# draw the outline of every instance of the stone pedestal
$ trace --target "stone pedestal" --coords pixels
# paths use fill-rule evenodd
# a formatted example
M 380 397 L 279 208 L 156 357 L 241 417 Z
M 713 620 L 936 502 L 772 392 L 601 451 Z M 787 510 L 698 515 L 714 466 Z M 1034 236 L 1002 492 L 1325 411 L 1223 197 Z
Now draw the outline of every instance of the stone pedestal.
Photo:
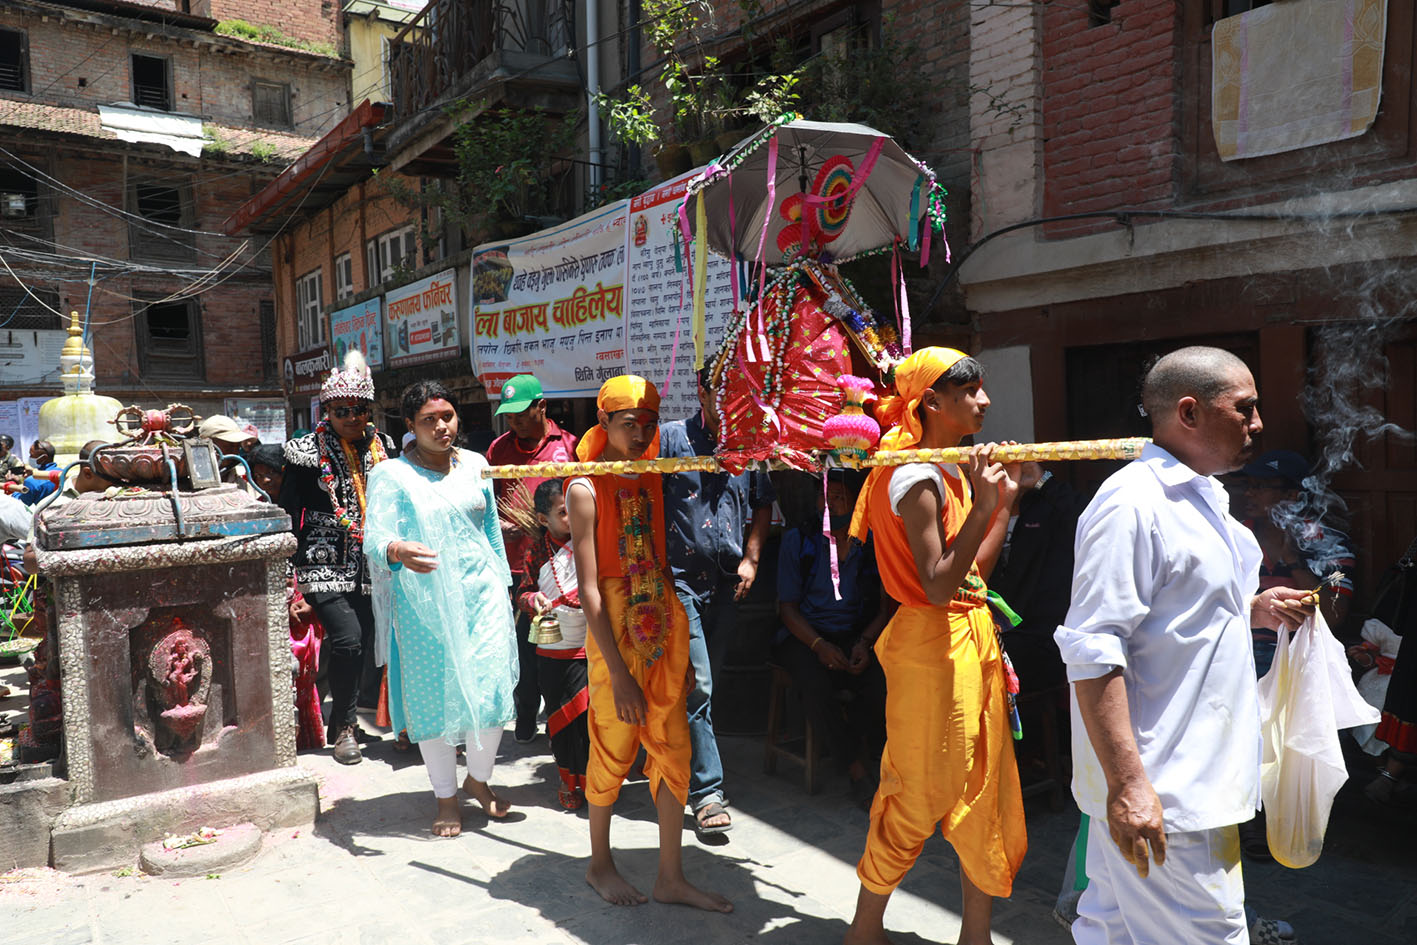
M 170 494 L 136 490 L 126 495 L 85 495 L 42 512 L 37 523 L 38 569 L 52 582 L 57 616 L 66 751 L 72 804 L 55 820 L 51 835 L 51 865 L 75 872 L 135 863 L 141 846 L 171 833 L 250 822 L 264 829 L 311 823 L 319 812 L 315 779 L 297 767 L 284 563 L 296 544 L 280 508 L 256 502 L 237 486 L 224 486 L 202 492 Z

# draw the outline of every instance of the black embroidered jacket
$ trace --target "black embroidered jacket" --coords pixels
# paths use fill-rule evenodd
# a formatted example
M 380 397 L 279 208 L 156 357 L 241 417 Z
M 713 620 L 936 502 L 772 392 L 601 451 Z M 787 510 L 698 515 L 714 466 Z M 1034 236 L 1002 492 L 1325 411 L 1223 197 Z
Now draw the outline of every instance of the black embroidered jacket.
M 331 498 L 320 482 L 320 461 L 316 438 L 320 433 L 312 433 L 286 442 L 283 449 L 286 465 L 278 503 L 290 516 L 298 543 L 293 562 L 302 592 L 370 592 L 370 579 L 361 545 L 352 539 L 348 530 L 338 523 Z M 335 490 L 339 505 L 358 515 L 359 503 L 344 452 L 335 434 L 326 432 L 326 446 L 335 480 Z M 372 463 L 367 440 L 355 445 L 361 458 L 366 482 Z M 394 455 L 394 444 L 389 437 L 379 434 L 386 456 Z

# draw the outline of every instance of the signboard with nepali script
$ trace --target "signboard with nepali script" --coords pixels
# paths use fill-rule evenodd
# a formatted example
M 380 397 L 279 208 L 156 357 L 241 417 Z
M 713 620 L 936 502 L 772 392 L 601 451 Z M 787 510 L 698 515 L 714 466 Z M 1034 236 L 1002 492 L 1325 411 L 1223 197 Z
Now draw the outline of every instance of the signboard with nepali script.
M 437 274 L 388 292 L 385 296 L 385 342 L 388 367 L 394 368 L 441 360 L 457 354 L 460 348 L 456 301 L 456 269 L 449 269 Z
M 664 420 L 683 419 L 699 412 L 690 311 L 691 303 L 690 266 L 683 249 L 676 212 L 690 178 L 699 173 L 696 169 L 631 199 L 627 264 L 629 298 L 626 309 L 627 363 L 629 373 L 644 376 L 657 385 L 661 394 L 660 418 Z M 708 256 L 706 279 L 705 364 L 711 361 L 733 315 L 732 264 L 712 252 Z
M 331 350 L 325 345 L 296 353 L 285 359 L 283 368 L 284 384 L 287 391 L 295 394 L 319 392 L 326 376 L 335 365 Z
M 559 226 L 509 243 L 477 247 L 473 262 L 473 323 L 472 365 L 491 398 L 500 398 L 501 384 L 517 374 L 535 374 L 548 397 L 595 396 L 604 380 L 624 373 L 624 306 L 627 201 L 620 201 Z
M 382 298 L 374 297 L 363 302 L 332 312 L 330 316 L 331 343 L 336 364 L 343 365 L 346 353 L 354 348 L 360 350 L 371 370 L 380 370 L 384 364 L 382 310 Z

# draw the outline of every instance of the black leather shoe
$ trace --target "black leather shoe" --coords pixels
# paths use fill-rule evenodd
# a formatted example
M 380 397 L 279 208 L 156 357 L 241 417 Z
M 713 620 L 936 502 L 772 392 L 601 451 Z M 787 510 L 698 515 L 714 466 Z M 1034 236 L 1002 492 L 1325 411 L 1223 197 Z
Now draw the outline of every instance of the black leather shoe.
M 362 755 L 356 735 L 355 725 L 347 725 L 340 730 L 333 742 L 333 758 L 339 763 L 347 765 L 359 764 L 362 760 Z
M 538 726 L 534 715 L 528 720 L 519 717 L 515 726 L 514 737 L 516 742 L 520 744 L 528 744 L 536 739 L 538 732 Z

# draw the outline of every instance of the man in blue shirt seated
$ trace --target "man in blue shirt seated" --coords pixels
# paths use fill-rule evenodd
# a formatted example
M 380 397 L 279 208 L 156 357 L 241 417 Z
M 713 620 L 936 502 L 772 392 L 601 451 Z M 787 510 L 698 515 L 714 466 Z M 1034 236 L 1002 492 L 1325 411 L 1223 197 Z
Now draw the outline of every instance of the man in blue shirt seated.
M 31 475 L 25 479 L 24 484 L 28 491 L 20 494 L 20 500 L 30 506 L 34 506 L 59 487 L 56 483 L 47 478 Z M 54 460 L 55 448 L 52 443 L 46 440 L 38 440 L 30 447 L 31 466 L 35 473 L 40 473 L 59 469 Z
M 802 696 L 804 709 L 814 728 L 826 738 L 835 764 L 848 775 L 856 801 L 869 809 L 885 738 L 885 678 L 871 648 L 898 605 L 882 592 L 872 548 L 847 537 L 858 481 L 849 489 L 844 471 L 834 471 L 829 476 L 825 499 L 818 492 L 816 520 L 785 532 L 780 545 L 778 579 L 779 613 L 783 623 L 774 644 L 774 659 L 791 675 Z M 839 597 L 832 581 L 832 544 L 837 550 Z M 822 532 L 821 515 L 824 507 L 828 514 L 830 538 Z M 843 690 L 852 696 L 844 706 L 836 700 Z

